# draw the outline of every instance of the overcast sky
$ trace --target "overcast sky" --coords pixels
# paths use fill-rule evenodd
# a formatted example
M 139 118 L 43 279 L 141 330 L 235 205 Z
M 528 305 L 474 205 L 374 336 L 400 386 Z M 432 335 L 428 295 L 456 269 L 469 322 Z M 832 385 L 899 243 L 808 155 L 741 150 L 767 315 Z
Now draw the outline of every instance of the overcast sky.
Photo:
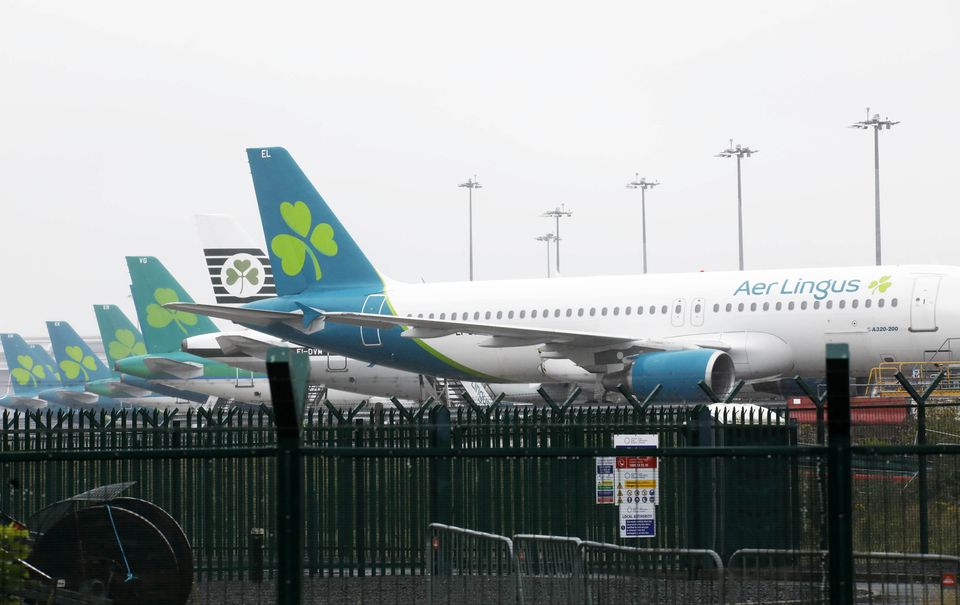
M 467 276 L 467 191 L 456 186 L 475 173 L 484 187 L 474 197 L 477 279 L 544 276 L 545 246 L 533 239 L 554 227 L 539 214 L 564 202 L 575 214 L 561 226 L 564 275 L 627 274 L 641 271 L 639 192 L 623 187 L 636 173 L 663 183 L 647 196 L 649 267 L 652 272 L 736 269 L 736 162 L 713 157 L 732 139 L 761 151 L 744 162 L 744 223 L 746 267 L 762 268 L 873 264 L 873 135 L 846 127 L 873 111 L 903 122 L 880 137 L 885 262 L 960 264 L 957 125 L 952 120 L 960 106 L 960 5 L 954 0 L 919 2 L 627 2 L 611 3 L 437 2 L 223 3 L 43 2 L 3 0 L 0 6 L 0 247 L 6 259 L 0 330 L 41 335 L 44 320 L 69 320 L 86 335 L 96 333 L 92 303 L 116 303 L 132 313 L 124 255 L 156 255 L 201 302 L 213 302 L 191 216 L 196 212 L 234 214 L 262 240 L 245 147 L 286 146 L 380 269 L 398 280 L 449 281 Z

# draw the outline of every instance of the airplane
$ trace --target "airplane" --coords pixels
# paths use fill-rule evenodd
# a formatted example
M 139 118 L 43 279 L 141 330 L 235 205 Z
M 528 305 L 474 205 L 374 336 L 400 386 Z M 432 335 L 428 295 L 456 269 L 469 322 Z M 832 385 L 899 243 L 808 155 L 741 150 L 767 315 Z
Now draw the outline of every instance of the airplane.
M 28 345 L 19 334 L 0 334 L 0 340 L 10 374 L 13 393 L 0 397 L 0 406 L 7 409 L 25 412 L 33 412 L 50 409 L 63 409 L 59 406 L 48 402 L 38 397 L 39 393 L 47 389 L 61 386 L 60 377 L 52 360 L 43 348 L 38 345 Z
M 128 409 L 132 406 L 112 397 L 84 390 L 86 383 L 113 378 L 111 372 L 93 352 L 88 345 L 67 322 L 59 321 L 46 321 L 54 357 L 61 374 L 62 386 L 46 389 L 40 392 L 39 398 L 70 408 L 89 410 L 98 409 L 111 410 Z
M 205 405 L 213 403 L 208 395 L 192 391 L 176 389 L 160 383 L 153 383 L 135 376 L 127 375 L 117 379 L 95 381 L 87 383 L 86 390 L 99 394 L 128 400 L 132 398 L 137 405 L 155 409 L 189 407 L 191 403 Z M 113 368 L 119 360 L 136 355 L 145 355 L 148 351 L 140 331 L 116 305 L 99 304 L 94 307 L 100 333 L 109 366 Z
M 951 347 L 960 332 L 960 267 L 930 265 L 844 267 L 410 284 L 387 279 L 373 265 L 284 148 L 249 148 L 247 152 L 271 261 L 278 296 L 239 307 L 174 303 L 166 308 L 226 319 L 289 341 L 411 371 L 466 380 L 514 382 L 594 380 L 608 391 L 622 385 L 639 398 L 662 386 L 657 401 L 702 400 L 701 381 L 720 395 L 731 391 L 737 379 L 760 382 L 798 375 L 817 377 L 825 372 L 824 345 L 833 342 L 849 344 L 852 376 L 866 376 L 879 362 L 922 359 L 927 351 L 944 360 L 956 360 L 960 354 Z
M 264 372 L 266 351 L 271 346 L 286 346 L 298 349 L 310 355 L 310 382 L 324 384 L 327 388 L 377 397 L 396 397 L 420 402 L 430 395 L 442 400 L 449 397 L 448 388 L 456 398 L 464 389 L 478 401 L 491 399 L 509 387 L 479 383 L 451 383 L 431 377 L 368 363 L 314 349 L 309 349 L 251 330 L 199 334 L 184 339 L 180 348 L 184 351 L 251 371 Z M 239 225 L 233 217 L 221 215 L 197 215 L 196 220 L 212 285 L 217 303 L 235 304 L 267 299 L 275 296 L 272 267 L 266 254 Z M 526 385 L 523 390 L 511 389 L 511 395 L 534 395 L 540 384 Z

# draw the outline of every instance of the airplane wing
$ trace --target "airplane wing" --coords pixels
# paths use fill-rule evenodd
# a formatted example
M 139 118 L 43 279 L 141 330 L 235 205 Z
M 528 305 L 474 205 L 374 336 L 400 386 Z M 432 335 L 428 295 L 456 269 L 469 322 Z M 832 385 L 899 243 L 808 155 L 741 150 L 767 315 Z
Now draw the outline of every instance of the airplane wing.
M 199 377 L 203 375 L 203 365 L 198 363 L 184 362 L 157 356 L 159 357 L 148 357 L 144 359 L 144 363 L 151 372 L 166 374 L 181 379 L 189 379 Z
M 281 322 L 309 334 L 322 329 L 325 321 L 342 324 L 381 329 L 400 327 L 403 331 L 401 335 L 409 338 L 428 339 L 457 334 L 466 334 L 488 336 L 478 344 L 485 347 L 510 347 L 542 344 L 555 349 L 581 348 L 596 351 L 606 350 L 627 351 L 633 354 L 651 351 L 662 351 L 701 348 L 729 350 L 729 346 L 720 341 L 691 339 L 675 340 L 652 339 L 641 336 L 527 327 L 523 326 L 417 318 L 354 312 L 325 312 L 300 304 L 300 312 L 282 312 L 189 303 L 169 303 L 166 307 L 230 320 L 239 323 L 264 326 Z
M 63 389 L 58 389 L 56 392 L 59 398 L 67 405 L 93 405 L 99 401 L 99 396 L 96 394 L 84 391 L 78 391 Z

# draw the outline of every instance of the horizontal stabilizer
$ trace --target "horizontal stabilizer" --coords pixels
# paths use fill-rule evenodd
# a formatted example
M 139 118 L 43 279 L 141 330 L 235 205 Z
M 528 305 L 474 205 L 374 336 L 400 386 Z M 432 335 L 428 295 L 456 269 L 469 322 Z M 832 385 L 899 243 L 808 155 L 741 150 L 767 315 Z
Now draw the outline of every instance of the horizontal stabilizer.
M 112 397 L 121 398 L 141 398 L 150 396 L 154 393 L 152 391 L 126 384 L 118 380 L 101 381 L 100 386 L 105 386 Z
M 188 312 L 231 321 L 242 325 L 267 326 L 281 323 L 286 324 L 302 332 L 310 334 L 323 329 L 323 315 L 318 313 L 316 319 L 305 322 L 305 317 L 303 313 L 275 311 L 193 303 L 169 303 L 164 305 L 165 308 Z
M 166 374 L 181 379 L 188 379 L 197 378 L 203 376 L 204 369 L 202 364 L 189 362 L 184 362 L 164 357 L 146 357 L 143 362 L 151 372 L 157 374 Z
M 231 334 L 225 334 L 216 337 L 216 341 L 225 355 L 229 356 L 244 355 L 252 357 L 265 358 L 267 352 L 270 348 L 278 346 L 277 341 L 269 342 L 245 335 Z
M 7 408 L 23 410 L 34 411 L 45 409 L 48 406 L 46 401 L 38 398 L 32 397 L 13 395 L 8 395 L 0 399 L 0 405 Z
M 57 389 L 53 391 L 63 404 L 74 406 L 87 406 L 95 404 L 100 400 L 99 395 L 83 391 L 61 389 Z

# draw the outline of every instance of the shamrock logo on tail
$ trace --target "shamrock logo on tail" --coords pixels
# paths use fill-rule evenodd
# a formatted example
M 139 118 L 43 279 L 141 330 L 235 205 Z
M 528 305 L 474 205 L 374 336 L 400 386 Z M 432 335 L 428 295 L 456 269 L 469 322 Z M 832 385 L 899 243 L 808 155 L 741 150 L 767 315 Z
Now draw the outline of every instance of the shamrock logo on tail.
M 46 373 L 42 365 L 35 363 L 33 359 L 28 355 L 17 355 L 17 362 L 22 366 L 11 370 L 11 376 L 16 380 L 19 385 L 25 385 L 32 381 L 34 387 L 38 385 L 38 379 L 42 380 L 46 378 Z
M 164 328 L 172 322 L 176 324 L 184 334 L 188 334 L 185 326 L 195 326 L 199 320 L 195 314 L 166 308 L 162 305 L 169 303 L 180 302 L 178 295 L 175 290 L 168 288 L 157 288 L 154 293 L 155 302 L 147 305 L 147 322 L 150 326 L 160 329 Z
M 112 359 L 123 359 L 130 356 L 137 355 L 145 355 L 146 351 L 144 343 L 137 340 L 133 331 L 121 328 L 115 331 L 115 340 L 110 342 L 108 346 L 108 350 L 109 354 Z
M 79 346 L 67 346 L 64 351 L 70 359 L 61 361 L 59 365 L 69 379 L 75 379 L 83 372 L 85 382 L 89 380 L 89 374 L 87 370 L 94 371 L 97 367 L 96 361 L 92 356 L 84 355 L 82 348 Z
M 883 276 L 878 280 L 872 280 L 868 286 L 872 294 L 876 294 L 879 290 L 879 293 L 883 293 L 893 284 L 890 282 L 891 276 L 887 275 L 888 276 Z
M 232 264 L 233 266 L 226 269 L 226 284 L 231 287 L 239 281 L 240 287 L 238 294 L 242 294 L 244 283 L 247 282 L 251 285 L 255 286 L 259 284 L 259 268 L 251 266 L 252 262 L 246 259 L 235 259 Z
M 314 250 L 326 256 L 336 256 L 338 249 L 332 226 L 327 223 L 320 223 L 313 227 L 311 210 L 302 200 L 292 203 L 284 201 L 280 206 L 280 212 L 284 221 L 296 235 L 286 234 L 276 235 L 271 242 L 271 250 L 280 258 L 283 271 L 288 275 L 297 275 L 303 270 L 308 254 L 311 259 L 317 280 L 321 280 L 322 274 L 318 258 Z

